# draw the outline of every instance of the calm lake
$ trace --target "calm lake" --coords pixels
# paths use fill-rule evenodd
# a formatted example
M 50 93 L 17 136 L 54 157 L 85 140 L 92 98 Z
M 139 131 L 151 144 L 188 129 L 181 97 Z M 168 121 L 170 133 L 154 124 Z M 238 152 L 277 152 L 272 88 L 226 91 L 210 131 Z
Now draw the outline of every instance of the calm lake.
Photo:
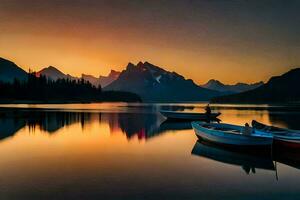
M 263 199 L 295 199 L 300 198 L 300 154 L 283 150 L 284 156 L 276 157 L 272 154 L 262 157 L 224 149 L 196 141 L 197 139 L 189 123 L 181 122 L 168 122 L 159 114 L 159 109 L 171 109 L 192 112 L 203 111 L 204 104 L 131 104 L 119 103 L 111 104 L 102 104 L 32 105 L 0 105 L 0 199 L 131 199 Z M 219 117 L 224 123 L 243 124 L 248 123 L 253 119 L 268 124 L 295 129 L 300 129 L 300 108 L 293 107 L 242 105 L 212 105 L 213 111 L 218 111 L 223 114 Z

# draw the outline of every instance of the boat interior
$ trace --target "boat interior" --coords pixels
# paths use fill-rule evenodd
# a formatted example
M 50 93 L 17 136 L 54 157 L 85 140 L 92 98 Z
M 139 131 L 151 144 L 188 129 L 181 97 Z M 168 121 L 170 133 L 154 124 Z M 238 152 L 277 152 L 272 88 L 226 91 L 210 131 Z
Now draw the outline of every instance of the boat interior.
M 212 126 L 208 124 L 204 124 L 206 125 L 202 125 L 202 127 L 212 130 L 224 131 L 225 132 L 241 133 L 241 130 L 231 128 L 227 127 L 222 127 Z
M 213 130 L 220 131 L 228 133 L 237 134 L 242 134 L 242 126 L 239 126 L 227 124 L 208 123 L 207 123 L 203 123 L 198 125 L 209 130 Z M 271 137 L 272 135 L 270 133 L 264 132 L 254 132 L 249 136 L 256 136 Z

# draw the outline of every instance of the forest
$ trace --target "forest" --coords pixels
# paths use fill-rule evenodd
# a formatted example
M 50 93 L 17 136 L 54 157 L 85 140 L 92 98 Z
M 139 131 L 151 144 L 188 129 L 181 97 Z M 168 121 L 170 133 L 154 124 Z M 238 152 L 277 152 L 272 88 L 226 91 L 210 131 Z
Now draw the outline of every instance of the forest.
M 11 83 L 4 82 L 0 82 L 0 101 L 5 103 L 18 101 L 23 102 L 35 102 L 48 103 L 55 102 L 59 103 L 74 102 L 101 102 L 105 101 L 134 102 L 140 102 L 141 98 L 137 95 L 133 93 L 128 92 L 116 91 L 102 91 L 101 86 L 96 87 L 87 81 L 83 79 L 74 80 L 66 79 L 59 79 L 55 80 L 49 79 L 45 76 L 42 75 L 38 77 L 35 72 L 31 72 L 33 73 L 28 73 L 27 81 L 20 81 L 16 79 Z

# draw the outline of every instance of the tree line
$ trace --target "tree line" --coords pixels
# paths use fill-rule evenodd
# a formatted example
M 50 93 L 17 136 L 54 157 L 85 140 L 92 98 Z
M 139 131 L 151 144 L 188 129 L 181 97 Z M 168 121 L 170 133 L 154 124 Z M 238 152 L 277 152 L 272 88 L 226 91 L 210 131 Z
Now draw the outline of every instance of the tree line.
M 126 92 L 111 91 L 107 92 L 103 92 L 100 84 L 97 88 L 89 82 L 83 79 L 74 80 L 68 79 L 61 79 L 53 80 L 42 75 L 38 77 L 35 72 L 30 72 L 32 73 L 28 73 L 28 77 L 26 81 L 21 81 L 16 79 L 11 83 L 4 82 L 0 82 L 0 100 L 5 101 L 15 100 L 26 101 L 40 101 L 44 102 L 61 101 L 84 102 L 89 101 L 124 101 L 129 102 L 142 101 L 138 95 L 132 93 Z

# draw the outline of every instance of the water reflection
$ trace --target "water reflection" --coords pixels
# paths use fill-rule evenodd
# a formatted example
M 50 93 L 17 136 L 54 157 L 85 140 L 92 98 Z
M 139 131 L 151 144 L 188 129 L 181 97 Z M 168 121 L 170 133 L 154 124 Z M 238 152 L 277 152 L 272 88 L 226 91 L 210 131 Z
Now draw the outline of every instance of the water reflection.
M 0 157 L 0 199 L 134 199 L 238 199 L 245 196 L 251 199 L 268 196 L 272 199 L 281 199 L 283 193 L 287 198 L 300 197 L 300 175 L 299 164 L 299 153 L 285 149 L 275 150 L 270 159 L 270 154 L 259 155 L 254 153 L 239 152 L 207 145 L 196 143 L 197 139 L 188 122 L 174 122 L 166 121 L 160 114 L 156 105 L 146 106 L 132 105 L 96 105 L 63 105 L 57 106 L 45 105 L 41 108 L 12 108 L 0 109 Z M 240 110 L 226 108 L 222 110 L 221 118 L 224 123 L 242 124 L 254 119 L 267 124 L 286 127 L 297 126 L 295 121 L 296 112 L 287 112 L 263 110 Z M 279 175 L 279 182 L 275 178 L 274 165 Z M 201 107 L 196 105 L 193 111 L 202 112 Z M 190 155 L 195 144 L 194 155 Z
M 85 113 L 63 112 L 49 112 L 30 110 L 24 110 L 12 109 L 10 110 L 5 110 L 5 113 L 2 113 L 0 120 L 0 135 L 2 139 L 7 138 L 5 137 L 13 136 L 17 131 L 26 126 L 29 126 L 30 132 L 35 133 L 36 128 L 50 134 L 57 132 L 60 129 L 65 126 L 68 126 L 75 123 L 81 123 L 83 128 L 85 123 L 89 123 L 90 119 L 90 113 Z
M 271 124 L 277 124 L 283 127 L 286 127 L 292 129 L 296 129 L 300 130 L 300 125 L 299 121 L 300 117 L 300 112 L 271 112 L 273 113 L 269 113 L 269 117 L 271 122 Z
M 46 110 L 22 109 L 7 109 L 1 112 L 0 119 L 0 139 L 3 139 L 12 136 L 23 127 L 28 126 L 30 132 L 34 133 L 37 129 L 49 134 L 56 134 L 62 127 L 67 127 L 73 124 L 79 123 L 84 130 L 85 126 L 93 123 L 108 124 L 110 129 L 110 135 L 120 130 L 125 134 L 128 139 L 130 139 L 136 136 L 140 140 L 146 140 L 164 133 L 168 131 L 183 130 L 191 129 L 191 126 L 189 122 L 170 122 L 166 121 L 157 113 L 111 113 L 77 112 L 53 111 Z
M 12 136 L 23 127 L 27 124 L 26 123 L 25 120 L 12 118 L 0 118 L 0 140 L 4 139 L 8 137 Z
M 166 120 L 160 124 L 160 131 L 163 132 L 172 131 L 187 130 L 192 129 L 191 124 L 189 121 L 178 121 L 170 120 Z
M 300 151 L 299 149 L 289 148 L 274 148 L 273 151 L 273 157 L 274 161 L 284 164 L 297 169 L 300 169 L 300 159 L 299 154 L 300 156 Z
M 224 147 L 217 145 L 212 144 L 207 142 L 198 140 L 194 146 L 192 153 L 194 155 L 200 156 L 220 162 L 228 164 L 240 166 L 245 172 L 247 174 L 253 173 L 254 174 L 256 173 L 256 169 L 275 170 L 275 167 L 272 160 L 271 153 L 271 149 L 267 149 L 263 153 L 258 151 L 241 151 L 241 149 Z
M 103 122 L 107 122 L 110 126 L 111 134 L 113 134 L 115 129 L 116 130 L 121 129 L 121 130 L 125 135 L 126 133 L 127 138 L 130 139 L 135 136 L 137 136 L 139 140 L 144 139 L 148 139 L 155 136 L 159 135 L 161 132 L 159 128 L 162 121 L 160 117 L 156 114 L 138 113 L 116 113 L 112 114 L 107 113 L 103 114 L 102 113 L 102 118 Z
M 299 159 L 300 150 L 291 148 L 267 148 L 262 151 L 262 149 L 241 149 L 233 147 L 223 146 L 218 145 L 208 142 L 202 140 L 198 140 L 195 144 L 192 150 L 191 154 L 197 156 L 205 158 L 216 161 L 221 163 L 233 165 L 240 166 L 246 174 L 255 174 L 257 169 L 272 170 L 272 171 L 276 170 L 276 179 L 278 179 L 277 174 L 278 173 L 276 168 L 277 162 L 300 170 L 300 157 Z
M 28 126 L 31 132 L 34 133 L 37 128 L 49 134 L 53 134 L 63 127 L 67 127 L 73 124 L 80 123 L 82 129 L 84 129 L 86 125 L 94 123 L 104 124 L 108 124 L 110 129 L 110 135 L 120 130 L 130 139 L 136 136 L 141 140 L 145 140 L 159 135 L 169 131 L 188 130 L 192 128 L 189 122 L 171 121 L 165 120 L 152 105 L 150 110 L 145 111 L 144 107 L 141 108 L 139 113 L 138 106 L 134 106 L 134 112 L 118 112 L 106 113 L 96 112 L 68 111 L 62 110 L 13 108 L 2 108 L 0 111 L 0 140 L 12 136 L 23 127 Z M 223 110 L 218 107 L 218 111 L 222 112 L 221 120 L 228 123 L 243 124 L 252 120 L 255 119 L 264 123 L 295 129 L 300 129 L 300 125 L 299 121 L 300 117 L 300 112 L 291 112 L 260 110 L 249 110 L 248 108 L 245 110 L 228 107 L 225 107 Z M 164 105 L 159 108 L 178 110 L 194 109 L 194 106 L 188 106 Z M 127 106 L 131 109 L 132 106 Z
M 72 125 L 72 124 L 76 123 L 80 123 L 83 128 L 84 128 L 85 124 L 90 122 L 91 118 L 91 114 L 89 113 L 82 113 L 62 112 L 29 112 L 27 113 L 29 117 L 25 118 L 27 124 L 31 131 L 34 132 L 37 126 L 41 130 L 51 134 L 56 132 L 63 127 Z

